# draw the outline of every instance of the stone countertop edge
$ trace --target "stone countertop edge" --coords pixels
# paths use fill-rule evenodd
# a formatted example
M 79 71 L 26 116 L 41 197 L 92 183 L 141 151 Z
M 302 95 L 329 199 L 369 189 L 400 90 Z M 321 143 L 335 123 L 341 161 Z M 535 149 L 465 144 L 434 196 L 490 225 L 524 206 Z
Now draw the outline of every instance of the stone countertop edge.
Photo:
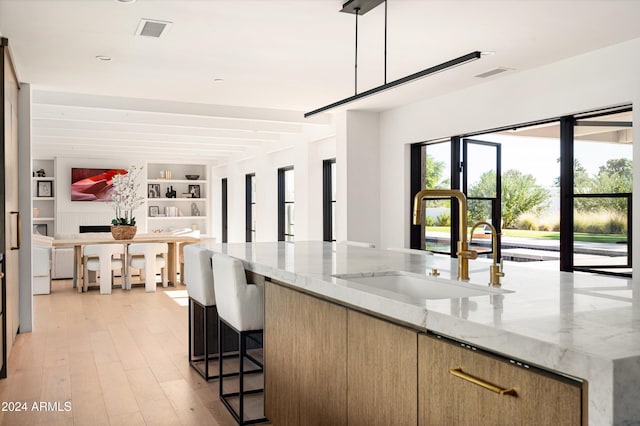
M 364 268 L 361 272 L 394 270 L 418 273 L 435 265 L 445 271 L 455 271 L 456 260 L 437 256 L 425 256 L 357 247 L 350 247 L 339 254 L 340 261 L 332 260 L 332 273 L 326 273 L 326 259 L 315 261 L 300 257 L 318 255 L 319 247 L 326 255 L 328 243 L 317 242 L 281 243 L 242 243 L 224 244 L 200 243 L 204 247 L 242 260 L 246 269 L 330 301 L 377 315 L 421 331 L 430 331 L 549 370 L 586 380 L 588 384 L 588 424 L 640 424 L 640 404 L 634 403 L 640 395 L 637 384 L 640 380 L 640 310 L 636 303 L 614 303 L 605 298 L 583 301 L 585 288 L 606 283 L 633 288 L 632 280 L 543 270 L 512 264 L 506 267 L 503 288 L 514 291 L 517 296 L 505 295 L 505 311 L 512 310 L 502 323 L 496 316 L 496 307 L 489 306 L 484 299 L 467 298 L 473 303 L 467 317 L 451 314 L 456 301 L 428 300 L 421 306 L 415 301 L 401 301 L 349 287 L 341 279 L 333 277 L 334 273 L 355 273 L 348 260 L 353 253 L 354 262 Z M 487 274 L 489 263 L 475 260 L 469 266 L 480 278 Z M 284 249 L 294 249 L 295 265 L 282 260 Z M 598 329 L 597 320 L 603 314 L 613 325 L 620 321 L 622 330 L 608 323 Z M 568 281 L 571 287 L 556 294 L 544 294 L 555 286 L 566 286 Z M 567 295 L 572 298 L 567 305 L 577 305 L 578 311 L 557 312 L 565 309 Z M 546 305 L 537 318 L 531 304 Z M 382 264 L 366 264 L 367 254 Z M 633 289 L 635 301 L 640 290 Z M 526 285 L 514 282 L 525 279 Z M 323 266 L 318 273 L 316 263 Z M 590 325 L 597 331 L 591 334 Z M 580 297 L 580 303 L 572 302 Z

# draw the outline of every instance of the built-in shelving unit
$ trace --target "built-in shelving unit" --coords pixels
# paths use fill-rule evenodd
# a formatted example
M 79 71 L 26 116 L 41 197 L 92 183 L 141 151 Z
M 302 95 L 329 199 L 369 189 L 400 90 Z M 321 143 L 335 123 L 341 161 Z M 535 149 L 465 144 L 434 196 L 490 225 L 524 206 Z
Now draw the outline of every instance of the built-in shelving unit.
M 193 164 L 149 163 L 147 167 L 147 200 L 147 226 L 148 232 L 165 231 L 187 228 L 200 230 L 203 235 L 208 233 L 208 201 L 206 197 L 208 193 L 207 168 L 206 164 Z M 196 179 L 187 179 L 186 175 L 196 175 Z M 169 191 L 175 191 L 175 197 L 170 197 Z
M 32 196 L 33 209 L 32 214 L 33 227 L 32 232 L 50 236 L 55 235 L 55 214 L 56 210 L 55 199 L 55 190 L 56 190 L 54 173 L 55 169 L 55 159 L 33 159 Z M 44 177 L 40 175 L 44 173 Z

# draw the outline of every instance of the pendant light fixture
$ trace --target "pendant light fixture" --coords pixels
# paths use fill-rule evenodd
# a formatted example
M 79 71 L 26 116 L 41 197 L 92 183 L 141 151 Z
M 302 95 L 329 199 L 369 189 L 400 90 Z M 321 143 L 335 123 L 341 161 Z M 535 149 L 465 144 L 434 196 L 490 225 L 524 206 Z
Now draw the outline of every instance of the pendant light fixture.
M 387 82 L 387 0 L 350 0 L 344 3 L 340 12 L 355 14 L 355 93 L 354 95 L 303 114 L 305 118 L 323 112 L 392 88 L 463 64 L 477 60 L 483 55 L 480 51 L 475 51 L 459 57 L 425 69 L 393 81 Z M 383 2 L 385 3 L 384 23 L 384 84 L 362 92 L 358 94 L 357 85 L 358 32 L 358 17 L 375 8 Z

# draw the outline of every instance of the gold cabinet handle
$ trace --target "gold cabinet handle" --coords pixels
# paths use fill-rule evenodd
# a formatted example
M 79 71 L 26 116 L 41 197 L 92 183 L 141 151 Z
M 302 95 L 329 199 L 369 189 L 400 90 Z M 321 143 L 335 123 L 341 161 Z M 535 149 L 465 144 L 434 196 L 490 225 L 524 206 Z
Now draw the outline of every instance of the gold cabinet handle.
M 495 393 L 502 395 L 511 395 L 517 398 L 517 393 L 514 388 L 505 389 L 500 387 L 481 379 L 464 372 L 461 368 L 453 368 L 449 369 L 449 373 L 457 377 L 482 387 Z
M 19 250 L 21 245 L 21 215 L 19 211 L 12 211 L 9 213 L 13 215 L 15 214 L 17 218 L 17 228 L 16 226 L 17 232 L 17 245 L 10 248 L 12 250 Z
M 4 278 L 4 273 L 2 272 L 0 272 L 0 280 Z

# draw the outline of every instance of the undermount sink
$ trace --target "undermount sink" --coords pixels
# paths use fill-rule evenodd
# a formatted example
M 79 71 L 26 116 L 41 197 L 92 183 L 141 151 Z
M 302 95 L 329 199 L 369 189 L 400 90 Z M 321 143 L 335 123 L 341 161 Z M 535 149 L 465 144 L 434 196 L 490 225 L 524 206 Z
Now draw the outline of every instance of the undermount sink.
M 511 291 L 493 287 L 485 287 L 474 284 L 464 283 L 430 276 L 426 276 L 399 271 L 386 271 L 382 272 L 348 274 L 337 274 L 332 276 L 348 281 L 347 286 L 382 295 L 399 295 L 414 299 L 447 299 L 513 293 Z

